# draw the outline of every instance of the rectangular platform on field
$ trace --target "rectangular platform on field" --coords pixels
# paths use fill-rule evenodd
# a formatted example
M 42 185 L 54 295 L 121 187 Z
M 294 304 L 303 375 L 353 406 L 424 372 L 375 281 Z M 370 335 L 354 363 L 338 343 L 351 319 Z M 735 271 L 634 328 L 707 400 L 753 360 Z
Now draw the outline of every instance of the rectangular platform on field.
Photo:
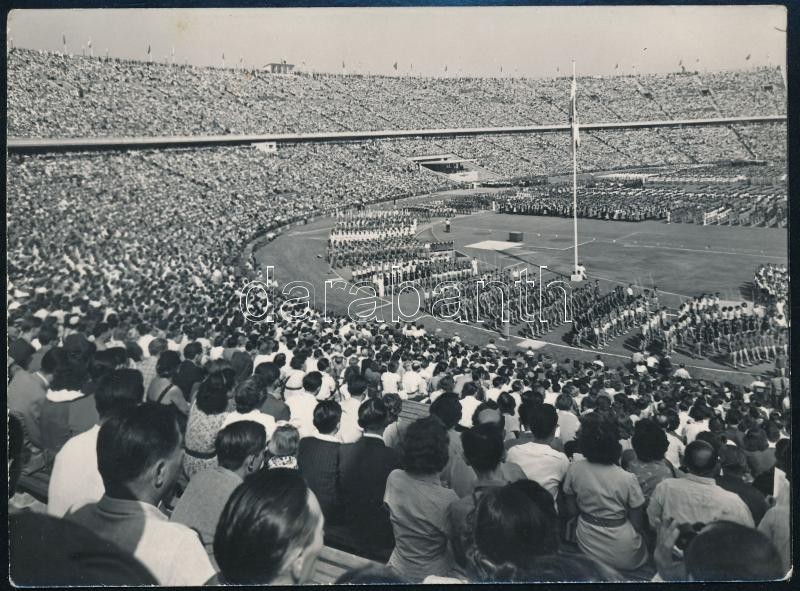
M 485 250 L 502 251 L 522 246 L 522 244 L 513 242 L 490 240 L 479 242 L 468 245 L 464 248 L 469 248 Z

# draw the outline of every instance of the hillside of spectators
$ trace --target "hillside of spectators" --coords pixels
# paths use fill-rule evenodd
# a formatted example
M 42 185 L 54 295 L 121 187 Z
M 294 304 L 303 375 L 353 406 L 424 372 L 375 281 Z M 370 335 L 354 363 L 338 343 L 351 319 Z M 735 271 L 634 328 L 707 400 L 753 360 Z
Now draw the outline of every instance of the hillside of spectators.
M 484 78 L 436 78 L 309 74 L 275 75 L 261 71 L 173 65 L 60 54 L 14 48 L 8 54 L 8 135 L 14 137 L 142 136 L 249 133 L 271 133 L 499 126 L 565 123 L 569 88 L 568 79 Z M 786 114 L 785 90 L 779 69 L 760 68 L 727 72 L 578 78 L 579 107 L 583 123 Z

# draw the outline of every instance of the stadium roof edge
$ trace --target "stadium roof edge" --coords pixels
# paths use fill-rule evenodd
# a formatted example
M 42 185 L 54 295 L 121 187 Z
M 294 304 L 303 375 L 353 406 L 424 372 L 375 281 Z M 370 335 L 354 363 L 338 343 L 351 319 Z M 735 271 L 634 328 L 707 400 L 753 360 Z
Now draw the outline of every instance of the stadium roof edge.
M 568 132 L 570 125 L 537 125 L 532 126 L 399 130 L 327 132 L 282 134 L 239 134 L 196 136 L 116 137 L 60 138 L 8 138 L 7 151 L 13 153 L 60 152 L 102 150 L 126 150 L 164 148 L 185 148 L 232 145 L 243 145 L 262 142 L 293 143 L 336 142 L 419 137 L 447 137 L 512 134 Z M 584 131 L 672 127 L 725 125 L 737 123 L 761 123 L 786 122 L 786 115 L 731 117 L 725 118 L 624 122 L 589 123 L 579 126 Z

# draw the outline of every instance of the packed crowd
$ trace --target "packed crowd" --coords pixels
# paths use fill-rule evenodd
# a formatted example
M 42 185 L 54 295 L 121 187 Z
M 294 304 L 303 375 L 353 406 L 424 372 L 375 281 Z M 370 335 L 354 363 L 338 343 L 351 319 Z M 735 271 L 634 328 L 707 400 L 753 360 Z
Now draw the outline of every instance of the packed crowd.
M 564 119 L 570 83 L 564 78 L 530 80 L 522 78 L 428 78 L 350 75 L 272 75 L 265 71 L 185 66 L 68 55 L 12 48 L 8 57 L 9 95 L 9 135 L 26 137 L 139 136 L 274 132 L 278 133 L 359 130 L 478 127 L 561 123 Z M 578 79 L 579 103 L 583 122 L 660 120 L 669 118 L 784 114 L 786 110 L 785 89 L 780 71 L 768 67 L 729 72 L 597 77 Z
M 131 313 L 91 307 L 76 314 L 80 322 L 61 321 L 41 295 L 11 315 L 10 448 L 11 575 L 17 583 L 51 581 L 92 584 L 295 584 L 310 581 L 323 543 L 387 564 L 342 579 L 361 582 L 431 582 L 671 580 L 759 580 L 780 578 L 790 569 L 789 502 L 789 380 L 781 373 L 746 387 L 690 379 L 684 368 L 672 369 L 667 356 L 619 365 L 554 359 L 536 353 L 465 345 L 456 337 L 440 339 L 413 325 L 364 324 L 311 312 L 305 319 L 231 328 L 225 342 L 137 323 Z M 37 452 L 50 472 L 46 508 L 14 488 Z M 399 420 L 403 398 L 430 402 L 428 419 Z M 51 542 L 29 555 L 45 531 Z
M 241 251 L 249 241 L 291 223 L 362 204 L 449 187 L 447 181 L 406 161 L 387 142 L 294 147 L 269 155 L 249 147 L 8 157 L 8 362 L 10 563 L 12 580 L 19 585 L 122 585 L 297 584 L 311 581 L 324 544 L 380 562 L 339 582 L 432 582 L 668 580 L 760 580 L 784 577 L 790 567 L 789 367 L 775 345 L 775 372 L 747 386 L 694 380 L 653 350 L 617 367 L 500 349 L 493 341 L 482 347 L 428 334 L 420 325 L 359 322 L 310 310 L 304 315 L 274 313 L 275 322 L 249 323 L 239 307 L 243 287 L 259 270 Z M 535 95 L 541 121 L 561 120 L 562 81 L 408 79 L 389 77 L 292 76 L 62 56 L 14 49 L 9 52 L 9 134 L 37 136 L 238 132 L 251 130 L 304 131 L 418 123 L 464 125 L 528 121 Z M 534 336 L 566 319 L 568 302 L 558 289 L 521 294 L 513 270 L 483 274 L 451 260 L 441 272 L 460 280 L 466 318 L 499 329 L 504 285 L 514 323 L 524 322 L 522 309 L 544 320 L 527 327 Z M 598 117 L 624 119 L 654 108 L 634 76 L 581 81 Z M 716 103 L 723 109 L 782 108 L 761 93 L 781 91 L 774 72 L 742 73 L 738 84 L 754 88 Z M 608 295 L 593 286 L 572 302 L 572 315 L 605 317 Z M 393 258 L 381 249 L 396 241 L 400 261 L 414 236 L 358 241 L 358 247 L 382 263 Z M 275 288 L 264 312 L 298 312 Z M 36 476 L 47 479 L 46 503 L 26 492 L 25 482 Z M 515 140 L 504 137 L 484 143 L 492 153 L 509 155 Z M 412 402 L 422 402 L 428 418 L 400 418 Z M 716 98 L 725 92 L 725 76 L 714 80 Z M 563 149 L 554 139 L 526 140 Z M 646 85 L 658 93 L 657 76 Z

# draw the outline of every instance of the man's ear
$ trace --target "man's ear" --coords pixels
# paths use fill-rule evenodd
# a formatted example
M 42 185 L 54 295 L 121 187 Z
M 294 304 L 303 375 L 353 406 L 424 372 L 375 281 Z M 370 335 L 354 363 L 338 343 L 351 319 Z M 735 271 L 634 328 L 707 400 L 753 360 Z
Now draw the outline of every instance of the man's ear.
M 168 479 L 167 468 L 167 462 L 163 459 L 159 459 L 156 463 L 153 468 L 153 482 L 156 488 L 160 488 L 164 486 Z

